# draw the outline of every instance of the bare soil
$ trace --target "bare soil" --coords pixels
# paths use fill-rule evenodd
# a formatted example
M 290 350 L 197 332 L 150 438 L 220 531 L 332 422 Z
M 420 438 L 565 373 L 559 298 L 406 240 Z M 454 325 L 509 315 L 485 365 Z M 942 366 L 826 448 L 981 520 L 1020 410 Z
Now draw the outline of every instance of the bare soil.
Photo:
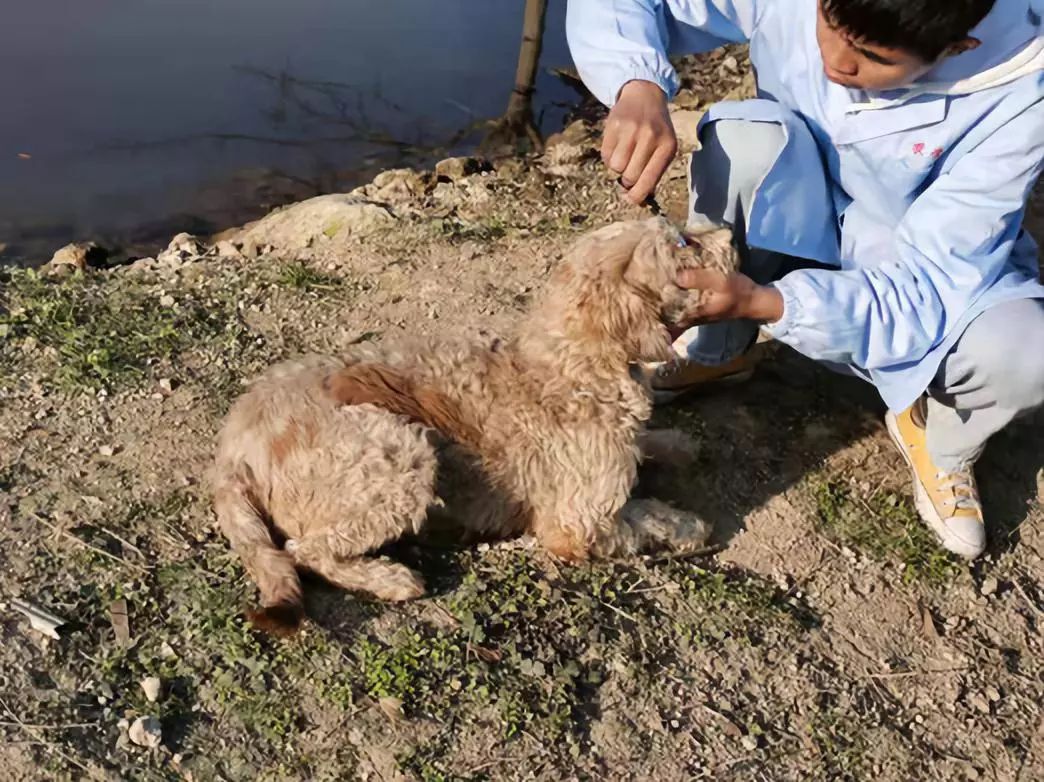
M 580 232 L 638 213 L 624 208 L 598 160 L 596 110 L 537 157 L 501 161 L 483 172 L 389 175 L 360 194 L 384 204 L 391 219 L 362 233 L 334 224 L 304 241 L 201 251 L 111 270 L 49 276 L 14 270 L 0 276 L 0 759 L 4 779 L 371 780 L 1044 780 L 1044 511 L 1044 419 L 1026 420 L 992 442 L 980 471 L 991 537 L 989 554 L 970 567 L 941 553 L 913 513 L 906 469 L 889 444 L 874 390 L 782 350 L 746 385 L 690 398 L 657 414 L 659 423 L 684 427 L 703 443 L 697 470 L 649 468 L 640 488 L 703 513 L 716 525 L 718 552 L 694 559 L 651 558 L 570 568 L 552 562 L 525 540 L 474 549 L 396 551 L 424 572 L 433 594 L 410 605 L 387 606 L 313 584 L 308 592 L 313 623 L 295 641 L 274 641 L 252 633 L 240 614 L 254 597 L 244 572 L 215 528 L 204 483 L 216 429 L 243 382 L 279 358 L 412 332 L 451 334 L 510 330 L 559 257 Z M 686 63 L 685 112 L 745 86 L 742 51 Z M 31 628 L 12 601 L 24 600 L 64 619 L 56 641 Z M 659 199 L 669 215 L 685 214 L 684 162 L 677 162 Z M 136 745 L 128 729 L 145 716 L 157 718 L 161 733 L 154 748 Z M 1030 228 L 1044 238 L 1044 198 L 1031 204 Z M 154 703 L 140 684 L 149 676 L 161 680 Z

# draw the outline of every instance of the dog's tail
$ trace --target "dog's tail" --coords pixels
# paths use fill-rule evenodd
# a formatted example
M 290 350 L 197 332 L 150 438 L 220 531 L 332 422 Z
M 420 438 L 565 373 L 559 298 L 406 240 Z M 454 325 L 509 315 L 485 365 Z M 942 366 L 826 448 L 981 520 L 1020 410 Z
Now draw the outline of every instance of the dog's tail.
M 214 498 L 215 508 L 221 528 L 260 590 L 262 608 L 248 613 L 248 617 L 254 626 L 263 631 L 282 636 L 292 635 L 298 630 L 304 617 L 303 596 L 301 582 L 291 555 L 277 547 L 272 539 L 270 530 L 254 498 L 249 467 L 242 465 L 221 475 L 215 483 Z

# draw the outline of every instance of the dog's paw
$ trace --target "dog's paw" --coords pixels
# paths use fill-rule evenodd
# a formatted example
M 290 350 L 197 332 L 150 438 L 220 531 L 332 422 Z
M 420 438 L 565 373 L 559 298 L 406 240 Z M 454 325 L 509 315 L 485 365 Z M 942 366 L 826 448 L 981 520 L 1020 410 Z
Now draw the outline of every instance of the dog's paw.
M 639 542 L 640 549 L 644 551 L 667 550 L 682 552 L 697 550 L 705 546 L 712 532 L 712 526 L 694 513 L 675 508 L 664 503 L 653 500 L 635 500 L 627 506 L 625 518 L 633 530 Z
M 675 530 L 665 542 L 666 546 L 672 550 L 681 553 L 695 551 L 705 548 L 713 531 L 711 525 L 694 514 L 686 514 L 686 518 L 681 519 Z
M 367 588 L 376 598 L 391 602 L 404 602 L 422 597 L 426 593 L 426 588 L 423 578 L 416 572 L 401 564 L 386 564 L 381 568 L 381 572 L 368 583 Z

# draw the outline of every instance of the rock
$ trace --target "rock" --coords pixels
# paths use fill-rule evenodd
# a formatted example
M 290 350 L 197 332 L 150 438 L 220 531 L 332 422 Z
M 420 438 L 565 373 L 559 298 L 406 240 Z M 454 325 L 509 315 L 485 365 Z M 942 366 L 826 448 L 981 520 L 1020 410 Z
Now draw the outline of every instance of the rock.
M 402 205 L 422 198 L 428 190 L 432 183 L 432 175 L 404 168 L 385 171 L 378 174 L 370 185 L 363 189 L 367 196 L 377 201 L 393 205 Z
M 968 704 L 981 713 L 986 714 L 990 714 L 990 705 L 986 697 L 979 693 L 974 693 L 967 698 Z
M 240 258 L 244 256 L 242 244 L 241 243 L 228 240 L 223 240 L 215 243 L 213 247 L 219 257 L 236 258 Z
M 109 445 L 103 445 L 98 448 L 98 453 L 100 456 L 108 458 L 113 456 L 115 451 L 113 447 Z
M 758 741 L 756 737 L 750 735 L 746 735 L 741 738 L 741 745 L 748 751 L 755 751 L 758 747 Z
M 999 585 L 998 579 L 992 576 L 988 576 L 983 581 L 980 588 L 981 595 L 988 597 L 994 595 L 998 591 Z
M 80 242 L 69 244 L 57 250 L 45 268 L 52 271 L 57 270 L 61 267 L 68 267 L 83 270 L 91 266 L 97 266 L 109 256 L 108 251 L 93 242 Z
M 435 167 L 435 173 L 439 181 L 445 181 L 454 182 L 484 170 L 489 170 L 488 163 L 477 158 L 469 157 L 454 157 L 439 161 Z
M 698 132 L 699 123 L 705 112 L 699 110 L 672 108 L 670 115 L 678 140 L 679 150 L 683 152 L 691 152 L 699 147 Z
M 560 169 L 564 167 L 577 165 L 586 159 L 597 155 L 597 142 L 588 127 L 583 121 L 579 120 L 572 123 L 562 131 L 549 137 L 545 146 L 544 160 L 549 169 Z
M 174 237 L 166 249 L 157 255 L 156 259 L 160 264 L 170 266 L 179 266 L 185 262 L 195 260 L 207 254 L 207 249 L 199 239 L 187 233 L 180 233 Z
M 292 252 L 308 248 L 316 241 L 338 239 L 345 237 L 370 234 L 394 222 L 396 218 L 386 207 L 357 196 L 342 194 L 332 194 L 317 197 L 277 210 L 256 222 L 245 226 L 237 241 L 243 242 L 243 254 L 248 257 L 247 247 L 268 248 L 277 253 Z
M 169 378 L 161 378 L 158 382 L 159 387 L 164 393 L 168 394 L 172 393 L 174 389 L 174 385 L 173 381 Z
M 144 716 L 136 719 L 129 727 L 128 736 L 133 744 L 151 749 L 158 747 L 162 741 L 162 730 L 160 722 L 157 718 L 150 716 Z
M 992 703 L 998 702 L 1001 698 L 1001 693 L 996 687 L 990 686 L 984 690 L 985 697 Z
M 526 173 L 526 166 L 525 162 L 517 157 L 509 157 L 497 160 L 495 164 L 495 169 L 497 173 L 502 180 L 511 180 L 523 177 Z
M 140 685 L 148 702 L 153 703 L 157 701 L 161 690 L 161 680 L 157 677 L 151 676 L 143 678 Z

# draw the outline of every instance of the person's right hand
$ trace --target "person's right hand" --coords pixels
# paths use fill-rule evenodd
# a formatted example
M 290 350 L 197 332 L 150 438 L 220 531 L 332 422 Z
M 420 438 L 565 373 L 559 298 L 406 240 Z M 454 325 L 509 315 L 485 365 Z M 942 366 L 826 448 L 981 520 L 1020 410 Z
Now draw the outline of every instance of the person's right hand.
M 660 87 L 652 82 L 637 80 L 625 84 L 606 121 L 602 150 L 603 161 L 613 171 L 621 175 L 621 183 L 627 192 L 626 199 L 639 206 L 655 191 L 656 186 L 673 159 L 678 147 L 676 134 L 668 112 L 666 95 Z

